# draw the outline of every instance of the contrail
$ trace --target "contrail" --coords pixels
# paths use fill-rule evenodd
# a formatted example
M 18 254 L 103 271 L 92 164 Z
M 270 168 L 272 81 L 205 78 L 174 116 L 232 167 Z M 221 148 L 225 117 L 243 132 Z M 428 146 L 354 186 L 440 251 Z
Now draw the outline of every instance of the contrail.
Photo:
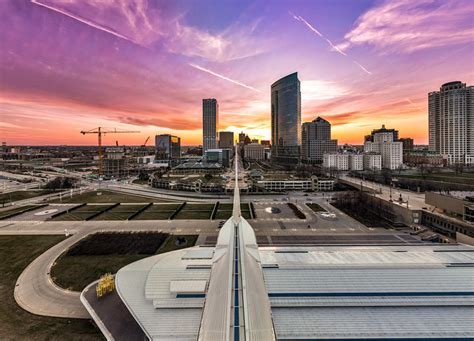
M 221 75 L 210 70 L 202 67 L 198 65 L 192 63 L 188 63 L 190 66 L 197 69 L 215 76 L 224 80 L 226 80 L 233 83 L 246 88 L 257 92 L 261 92 L 261 91 L 253 87 L 240 82 L 229 78 L 225 76 Z
M 323 37 L 323 35 L 316 29 L 311 25 L 303 18 L 301 16 L 297 16 L 290 12 L 290 15 L 296 20 L 302 22 L 312 31 L 318 35 L 318 36 Z
M 353 60 L 354 63 L 365 72 L 370 75 L 372 74 L 372 73 L 359 63 L 357 61 Z
M 38 0 L 31 0 L 32 3 L 41 6 L 58 13 L 62 14 L 89 26 L 110 34 L 111 34 L 117 37 L 131 42 L 141 46 L 139 43 L 131 39 L 112 30 L 96 24 L 92 22 L 59 9 L 42 3 L 37 1 Z
M 296 20 L 303 23 L 306 26 L 313 32 L 321 38 L 325 40 L 332 49 L 334 51 L 346 57 L 350 57 L 347 54 L 338 47 L 332 43 L 332 41 L 327 38 L 301 16 L 297 16 L 291 12 L 288 13 Z M 372 73 L 359 63 L 357 61 L 353 60 L 354 64 L 355 64 L 362 70 L 366 73 L 370 75 L 372 74 Z
M 305 25 L 313 32 L 323 39 L 330 45 L 332 49 L 341 54 L 345 56 L 347 56 L 347 54 L 345 53 L 336 46 L 328 39 L 314 27 L 309 23 L 302 17 L 301 16 L 297 16 L 290 12 L 290 15 L 296 20 L 301 22 Z
M 415 103 L 409 98 L 406 98 L 406 101 L 416 108 L 418 111 L 423 112 L 422 108 Z

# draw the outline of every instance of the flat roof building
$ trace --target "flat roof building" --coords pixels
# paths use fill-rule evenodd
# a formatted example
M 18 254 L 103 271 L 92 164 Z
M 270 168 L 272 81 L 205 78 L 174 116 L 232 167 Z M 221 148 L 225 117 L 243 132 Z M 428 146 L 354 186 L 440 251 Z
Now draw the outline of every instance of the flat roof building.
M 219 148 L 226 149 L 233 149 L 234 145 L 234 133 L 230 131 L 220 131 L 219 134 L 219 143 L 218 141 Z
M 152 340 L 396 340 L 471 340 L 474 336 L 474 284 L 473 279 L 474 247 L 462 245 L 444 245 L 420 244 L 415 246 L 359 245 L 356 241 L 350 246 L 284 246 L 258 247 L 253 227 L 241 216 L 240 207 L 239 181 L 235 181 L 232 217 L 226 221 L 219 233 L 216 247 L 193 247 L 149 257 L 130 264 L 119 270 L 115 278 L 117 293 L 146 336 Z M 238 180 L 238 159 L 235 163 L 235 179 Z

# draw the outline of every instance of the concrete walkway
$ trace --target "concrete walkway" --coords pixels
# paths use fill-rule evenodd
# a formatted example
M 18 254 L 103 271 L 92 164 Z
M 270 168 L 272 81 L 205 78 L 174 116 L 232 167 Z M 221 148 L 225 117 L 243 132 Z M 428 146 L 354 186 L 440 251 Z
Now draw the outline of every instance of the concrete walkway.
M 91 318 L 80 300 L 80 292 L 69 291 L 61 288 L 54 284 L 50 276 L 51 267 L 59 256 L 74 244 L 89 234 L 101 231 L 142 231 L 159 231 L 178 234 L 195 232 L 195 226 L 200 226 L 199 231 L 215 232 L 218 221 L 208 222 L 206 228 L 201 227 L 203 221 L 172 221 L 172 222 L 162 221 L 144 221 L 138 224 L 125 221 L 93 222 L 42 222 L 38 225 L 31 222 L 17 222 L 8 224 L 4 227 L 0 226 L 0 235 L 47 234 L 62 234 L 66 225 L 69 232 L 74 234 L 46 251 L 26 267 L 17 280 L 14 292 L 15 299 L 19 306 L 31 313 L 38 315 L 69 318 Z
M 70 237 L 49 249 L 27 266 L 18 279 L 15 287 L 14 294 L 15 299 L 19 306 L 33 314 L 47 316 L 71 318 L 90 318 L 89 314 L 80 301 L 80 293 L 66 290 L 60 288 L 53 283 L 50 277 L 50 270 L 53 263 L 59 255 L 63 253 L 66 249 L 88 234 L 80 233 Z

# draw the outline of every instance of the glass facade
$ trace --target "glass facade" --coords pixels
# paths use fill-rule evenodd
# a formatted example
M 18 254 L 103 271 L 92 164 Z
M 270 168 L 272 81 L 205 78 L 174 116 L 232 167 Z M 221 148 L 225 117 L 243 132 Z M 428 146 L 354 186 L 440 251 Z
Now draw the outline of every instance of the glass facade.
M 272 145 L 272 161 L 284 164 L 294 164 L 298 163 L 300 155 L 301 139 L 301 101 L 300 82 L 298 79 L 297 73 L 293 73 L 275 82 L 271 87 L 271 111 Z
M 173 166 L 179 159 L 181 154 L 180 137 L 170 135 L 166 134 L 161 135 L 157 135 L 155 138 L 156 160 L 165 161 L 170 162 Z
M 219 114 L 219 109 L 218 105 L 217 100 L 212 98 L 213 99 L 203 99 L 203 153 L 209 149 L 214 149 L 218 146 L 217 142 L 218 138 Z

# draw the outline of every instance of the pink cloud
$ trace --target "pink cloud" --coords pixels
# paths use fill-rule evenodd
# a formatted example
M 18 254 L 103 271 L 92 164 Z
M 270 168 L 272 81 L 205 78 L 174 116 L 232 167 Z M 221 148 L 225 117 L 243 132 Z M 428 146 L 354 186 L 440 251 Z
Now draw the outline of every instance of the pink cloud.
M 352 46 L 368 44 L 392 52 L 411 52 L 424 49 L 451 45 L 472 42 L 474 38 L 474 27 L 473 23 L 474 11 L 474 3 L 469 0 L 443 1 L 421 0 L 417 1 L 407 0 L 389 0 L 369 10 L 358 19 L 354 28 L 345 35 L 345 41 L 338 45 L 341 50 L 345 50 Z

